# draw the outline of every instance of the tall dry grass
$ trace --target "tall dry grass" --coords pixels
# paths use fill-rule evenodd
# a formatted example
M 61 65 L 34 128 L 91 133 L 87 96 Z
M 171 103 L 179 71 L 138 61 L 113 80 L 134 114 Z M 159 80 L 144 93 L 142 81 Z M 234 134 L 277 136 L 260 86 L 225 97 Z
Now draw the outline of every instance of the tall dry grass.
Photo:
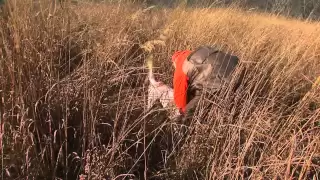
M 290 179 L 319 179 L 320 163 L 320 107 L 319 84 L 314 83 L 320 74 L 319 65 L 319 24 L 305 22 L 263 14 L 256 14 L 233 9 L 146 9 L 132 4 L 95 4 L 91 3 L 67 4 L 60 4 L 47 1 L 17 1 L 11 0 L 1 11 L 0 26 L 1 90 L 2 178 L 30 179 L 34 177 L 47 178 L 75 179 L 80 177 L 90 179 L 114 178 L 119 179 L 134 177 L 138 179 Z M 171 85 L 172 69 L 169 60 L 173 51 L 180 49 L 193 48 L 205 44 L 211 45 L 217 44 L 223 49 L 238 55 L 242 62 L 238 71 L 246 70 L 245 79 L 235 93 L 228 87 L 215 96 L 204 96 L 193 120 L 182 139 L 179 129 L 184 128 L 171 122 L 166 117 L 165 111 L 160 108 L 150 111 L 145 110 L 146 90 L 144 60 L 148 54 L 141 49 L 141 45 L 150 40 L 157 39 L 163 30 L 167 30 L 166 46 L 156 46 L 153 52 L 159 78 Z

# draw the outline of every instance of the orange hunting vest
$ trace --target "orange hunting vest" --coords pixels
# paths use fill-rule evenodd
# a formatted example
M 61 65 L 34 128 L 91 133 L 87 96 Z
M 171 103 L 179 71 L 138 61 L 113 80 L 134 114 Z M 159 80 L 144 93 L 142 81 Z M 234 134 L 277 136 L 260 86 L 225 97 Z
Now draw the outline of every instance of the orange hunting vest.
M 182 68 L 184 62 L 187 58 L 190 55 L 191 51 L 187 50 L 183 51 L 177 51 L 172 57 L 176 64 L 176 68 L 174 74 L 173 82 L 174 92 L 174 100 L 177 107 L 184 112 L 185 112 L 185 110 L 187 102 L 187 96 L 188 80 L 188 76 L 184 73 Z

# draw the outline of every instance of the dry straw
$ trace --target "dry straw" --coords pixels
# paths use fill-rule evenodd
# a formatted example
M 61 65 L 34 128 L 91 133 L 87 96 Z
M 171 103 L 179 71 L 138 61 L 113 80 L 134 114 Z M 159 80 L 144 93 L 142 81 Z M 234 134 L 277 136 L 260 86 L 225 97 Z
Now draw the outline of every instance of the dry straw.
M 3 8 L 0 18 L 0 83 L 1 103 L 0 108 L 3 128 L 2 151 L 3 160 L 1 166 L 4 178 L 29 179 L 45 177 L 67 179 L 77 179 L 81 173 L 88 179 L 101 179 L 109 177 L 148 179 L 154 177 L 164 179 L 317 179 L 319 174 L 320 140 L 320 131 L 319 68 L 320 37 L 319 22 L 307 22 L 271 15 L 248 12 L 237 9 L 190 9 L 181 7 L 176 9 L 145 9 L 135 4 L 89 3 L 82 2 L 61 6 L 48 0 L 40 1 L 26 1 L 10 0 L 13 6 Z M 165 61 L 175 50 L 217 44 L 240 57 L 241 61 L 252 62 L 245 65 L 247 71 L 243 82 L 236 92 L 226 91 L 212 97 L 205 97 L 189 127 L 190 131 L 183 142 L 177 135 L 177 125 L 167 120 L 167 115 L 160 110 L 153 113 L 146 113 L 144 108 L 146 104 L 146 89 L 144 85 L 147 54 L 159 68 L 155 73 L 169 85 L 173 72 L 169 61 Z

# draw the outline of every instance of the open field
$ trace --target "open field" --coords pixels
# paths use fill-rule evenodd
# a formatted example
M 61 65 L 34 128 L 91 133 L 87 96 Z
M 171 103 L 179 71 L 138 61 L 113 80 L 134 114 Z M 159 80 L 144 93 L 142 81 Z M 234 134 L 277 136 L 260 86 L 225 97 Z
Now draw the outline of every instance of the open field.
M 195 179 L 320 179 L 320 78 L 320 23 L 301 21 L 280 16 L 251 12 L 233 8 L 192 9 L 180 7 L 175 9 L 147 8 L 136 4 L 86 3 L 56 5 L 45 0 L 33 5 L 31 0 L 19 1 L 12 0 L 2 8 L 0 19 L 0 103 L 2 144 L 1 153 L 2 158 L 1 165 L 3 179 L 47 178 L 76 179 L 81 175 L 87 179 L 100 179 L 109 177 L 119 179 Z M 147 89 L 145 59 L 148 54 L 140 48 L 146 42 L 159 39 L 165 40 L 165 45 L 159 43 L 155 45 L 153 51 L 157 77 L 171 85 L 173 70 L 170 60 L 172 53 L 176 50 L 216 44 L 223 49 L 234 53 L 241 59 L 241 65 L 237 73 L 245 69 L 245 79 L 235 93 L 227 88 L 214 97 L 203 97 L 193 121 L 186 132 L 186 137 L 181 139 L 182 126 L 172 123 L 166 116 L 165 111 L 160 108 L 150 112 L 145 109 Z

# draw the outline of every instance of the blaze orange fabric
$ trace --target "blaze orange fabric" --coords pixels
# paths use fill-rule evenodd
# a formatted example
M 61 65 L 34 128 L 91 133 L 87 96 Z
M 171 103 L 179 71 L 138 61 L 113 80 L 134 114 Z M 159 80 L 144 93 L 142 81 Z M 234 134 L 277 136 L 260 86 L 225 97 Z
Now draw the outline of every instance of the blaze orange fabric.
M 191 52 L 192 51 L 187 50 L 183 51 L 176 51 L 172 57 L 172 62 L 173 60 L 176 64 L 173 81 L 174 91 L 174 100 L 177 107 L 184 112 L 185 112 L 185 108 L 187 103 L 187 93 L 188 81 L 188 77 L 183 71 L 182 67 L 184 62 L 188 56 Z

